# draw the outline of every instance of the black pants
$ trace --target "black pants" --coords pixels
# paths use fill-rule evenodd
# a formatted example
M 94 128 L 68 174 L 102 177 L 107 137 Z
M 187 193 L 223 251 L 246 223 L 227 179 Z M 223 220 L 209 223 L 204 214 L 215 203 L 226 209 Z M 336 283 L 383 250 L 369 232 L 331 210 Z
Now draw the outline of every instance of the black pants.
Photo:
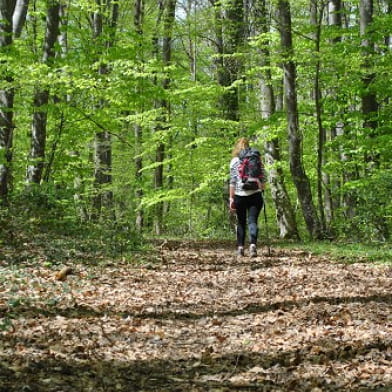
M 239 196 L 235 195 L 235 202 L 237 218 L 237 246 L 244 246 L 245 242 L 246 229 L 247 219 L 248 217 L 249 234 L 249 238 L 250 244 L 257 244 L 258 228 L 258 220 L 259 214 L 263 206 L 263 200 L 261 192 L 257 192 L 249 196 Z

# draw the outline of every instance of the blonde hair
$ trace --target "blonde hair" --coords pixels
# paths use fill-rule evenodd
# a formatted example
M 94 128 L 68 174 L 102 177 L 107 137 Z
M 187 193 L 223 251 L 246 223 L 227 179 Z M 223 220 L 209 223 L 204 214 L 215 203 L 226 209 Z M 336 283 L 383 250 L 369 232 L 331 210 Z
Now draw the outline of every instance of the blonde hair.
M 232 154 L 233 157 L 237 157 L 239 155 L 240 151 L 244 149 L 249 148 L 249 141 L 247 138 L 243 137 L 237 140 L 233 149 Z

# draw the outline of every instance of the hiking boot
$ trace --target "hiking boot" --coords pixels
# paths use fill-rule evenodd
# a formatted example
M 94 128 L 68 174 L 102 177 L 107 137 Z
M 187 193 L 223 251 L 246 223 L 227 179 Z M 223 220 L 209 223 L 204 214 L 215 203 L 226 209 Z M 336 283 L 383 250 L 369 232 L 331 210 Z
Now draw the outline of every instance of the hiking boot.
M 236 255 L 240 257 L 244 256 L 244 248 L 240 246 L 237 248 Z
M 257 257 L 257 251 L 256 246 L 255 244 L 251 244 L 249 248 L 249 256 L 252 257 Z

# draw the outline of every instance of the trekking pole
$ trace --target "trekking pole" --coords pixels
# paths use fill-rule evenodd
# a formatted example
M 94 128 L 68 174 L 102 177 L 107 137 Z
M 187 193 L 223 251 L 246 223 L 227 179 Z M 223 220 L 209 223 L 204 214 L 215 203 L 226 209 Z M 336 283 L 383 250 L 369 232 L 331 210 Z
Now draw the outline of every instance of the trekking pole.
M 271 248 L 269 236 L 268 223 L 267 219 L 266 206 L 264 194 L 264 190 L 262 191 L 263 201 L 263 212 L 264 216 L 265 226 L 266 242 L 268 250 L 268 257 L 272 256 L 271 255 Z

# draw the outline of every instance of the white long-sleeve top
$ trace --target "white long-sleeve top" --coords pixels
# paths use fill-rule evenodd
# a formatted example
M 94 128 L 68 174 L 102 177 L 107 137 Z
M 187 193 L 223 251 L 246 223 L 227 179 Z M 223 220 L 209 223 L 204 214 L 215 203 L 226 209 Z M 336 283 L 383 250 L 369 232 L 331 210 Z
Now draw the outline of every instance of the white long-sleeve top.
M 235 189 L 235 195 L 242 196 L 248 196 L 258 192 L 261 192 L 261 189 L 251 190 L 243 190 L 242 187 L 242 181 L 239 176 L 239 172 L 238 168 L 239 168 L 240 161 L 238 157 L 235 157 L 231 160 L 230 165 L 230 187 L 234 187 Z M 265 182 L 265 173 L 263 168 L 263 176 L 261 182 Z

